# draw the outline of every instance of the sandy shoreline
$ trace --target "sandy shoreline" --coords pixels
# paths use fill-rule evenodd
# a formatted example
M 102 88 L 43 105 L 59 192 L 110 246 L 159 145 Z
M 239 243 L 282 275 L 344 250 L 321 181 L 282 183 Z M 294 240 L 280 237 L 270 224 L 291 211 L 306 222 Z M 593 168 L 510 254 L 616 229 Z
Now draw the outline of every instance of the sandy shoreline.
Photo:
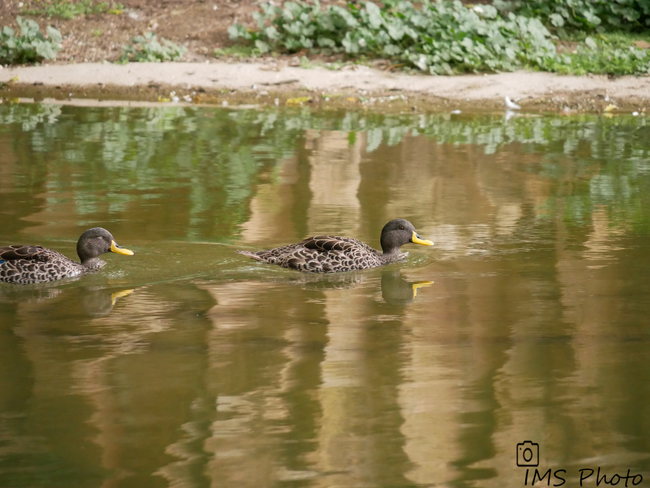
M 305 96 L 312 98 L 312 102 L 322 103 L 323 97 L 345 96 L 345 103 L 368 103 L 368 98 L 396 98 L 399 105 L 413 105 L 412 109 L 443 109 L 451 107 L 482 110 L 502 107 L 505 95 L 518 100 L 523 109 L 598 112 L 613 104 L 620 112 L 635 111 L 644 112 L 650 101 L 650 77 L 626 76 L 611 79 L 605 76 L 564 76 L 539 72 L 521 72 L 484 75 L 438 76 L 413 75 L 382 71 L 362 66 L 336 71 L 320 68 L 306 69 L 294 67 L 271 68 L 266 63 L 242 63 L 212 62 L 208 63 L 132 63 L 124 65 L 105 63 L 93 63 L 23 67 L 7 67 L 0 70 L 0 83 L 4 83 L 0 96 L 4 98 L 31 97 L 38 100 L 46 97 L 63 98 L 96 98 L 104 100 L 133 100 L 152 101 L 168 97 L 170 90 L 176 90 L 182 101 L 182 95 L 194 96 L 194 101 L 219 104 L 224 102 L 266 104 L 274 103 L 277 97 L 284 104 L 289 97 Z

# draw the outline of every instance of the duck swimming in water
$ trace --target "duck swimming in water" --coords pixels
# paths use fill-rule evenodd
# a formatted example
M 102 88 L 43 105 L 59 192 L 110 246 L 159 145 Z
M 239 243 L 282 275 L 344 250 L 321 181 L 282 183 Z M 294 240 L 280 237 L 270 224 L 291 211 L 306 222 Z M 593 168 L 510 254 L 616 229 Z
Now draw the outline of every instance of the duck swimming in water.
M 79 264 L 56 251 L 39 246 L 23 245 L 13 245 L 0 247 L 0 282 L 24 284 L 44 283 L 77 276 L 101 269 L 106 263 L 99 258 L 100 255 L 109 252 L 125 255 L 133 255 L 134 253 L 117 245 L 111 233 L 99 226 L 85 231 L 80 237 L 77 244 L 77 253 L 81 261 Z
M 331 273 L 374 268 L 398 261 L 403 259 L 407 255 L 399 250 L 402 245 L 409 243 L 431 246 L 433 243 L 420 237 L 411 223 L 403 219 L 395 219 L 387 223 L 382 230 L 380 241 L 383 253 L 356 239 L 336 236 L 320 235 L 308 238 L 299 243 L 262 251 L 236 251 L 239 253 L 259 261 L 305 272 L 318 273 Z

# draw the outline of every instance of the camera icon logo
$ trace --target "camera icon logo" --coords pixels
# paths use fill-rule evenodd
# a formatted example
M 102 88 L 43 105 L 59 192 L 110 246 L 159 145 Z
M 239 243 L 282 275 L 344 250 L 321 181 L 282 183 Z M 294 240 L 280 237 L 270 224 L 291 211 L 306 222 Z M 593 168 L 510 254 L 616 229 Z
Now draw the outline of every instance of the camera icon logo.
M 539 444 L 528 440 L 521 443 L 517 444 L 517 453 L 516 458 L 517 466 L 522 467 L 537 467 L 539 464 Z

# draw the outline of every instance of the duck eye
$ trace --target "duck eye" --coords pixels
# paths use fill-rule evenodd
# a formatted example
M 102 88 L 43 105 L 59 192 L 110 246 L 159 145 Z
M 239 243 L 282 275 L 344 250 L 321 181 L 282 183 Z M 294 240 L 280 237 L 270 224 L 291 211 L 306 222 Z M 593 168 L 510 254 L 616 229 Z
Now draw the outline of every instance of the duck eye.
M 404 226 L 401 226 L 400 224 L 399 230 L 404 230 Z

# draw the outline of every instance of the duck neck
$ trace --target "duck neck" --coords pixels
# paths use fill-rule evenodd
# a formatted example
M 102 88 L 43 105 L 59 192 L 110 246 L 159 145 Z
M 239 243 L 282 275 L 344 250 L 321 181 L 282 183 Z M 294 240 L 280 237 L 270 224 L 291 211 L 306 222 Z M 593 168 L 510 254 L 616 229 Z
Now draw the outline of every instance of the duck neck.
M 85 268 L 94 269 L 98 269 L 104 267 L 106 263 L 103 261 L 98 257 L 88 257 L 86 258 L 81 258 L 81 265 L 85 267 Z
M 405 254 L 401 252 L 399 247 L 396 247 L 383 252 L 382 257 L 383 260 L 388 263 L 388 262 L 392 262 L 400 260 L 405 256 Z
M 386 249 L 382 247 L 383 253 L 384 256 L 399 255 L 400 253 L 400 248 L 398 247 L 388 248 Z

